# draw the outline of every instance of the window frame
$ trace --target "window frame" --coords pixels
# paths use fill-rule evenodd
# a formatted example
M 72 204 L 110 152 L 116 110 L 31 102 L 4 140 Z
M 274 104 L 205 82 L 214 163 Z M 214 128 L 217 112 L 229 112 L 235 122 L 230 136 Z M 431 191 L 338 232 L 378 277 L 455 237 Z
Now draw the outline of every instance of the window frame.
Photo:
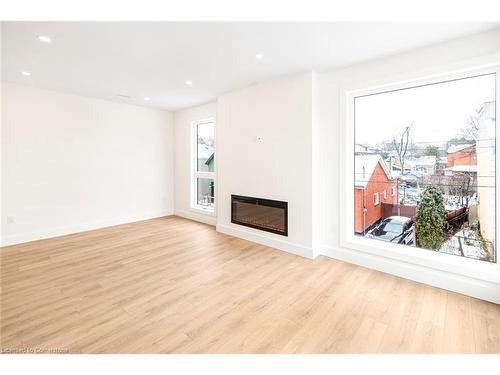
M 379 192 L 374 192 L 373 195 L 373 204 L 374 206 L 378 206 L 380 203 L 380 197 Z
M 377 264 L 380 258 L 392 265 L 383 267 L 386 272 L 403 275 L 409 272 L 412 278 L 421 280 L 427 283 L 431 283 L 430 272 L 437 278 L 440 272 L 451 273 L 470 278 L 483 282 L 491 282 L 500 285 L 500 267 L 499 230 L 498 225 L 499 219 L 500 203 L 496 198 L 496 231 L 495 235 L 496 263 L 491 263 L 463 257 L 457 257 L 437 252 L 425 251 L 421 249 L 398 244 L 390 244 L 380 241 L 374 241 L 354 235 L 354 191 L 353 187 L 354 165 L 354 101 L 356 97 L 361 96 L 408 88 L 489 74 L 496 74 L 496 125 L 498 130 L 498 115 L 500 111 L 500 65 L 497 60 L 489 61 L 481 65 L 467 66 L 459 70 L 452 66 L 437 68 L 430 75 L 424 76 L 414 73 L 408 74 L 403 79 L 401 74 L 392 77 L 386 77 L 367 88 L 363 88 L 356 82 L 350 86 L 341 86 L 339 90 L 340 94 L 340 117 L 342 125 L 340 131 L 340 179 L 344 181 L 340 187 L 341 214 L 340 219 L 340 247 L 352 252 L 352 256 L 364 254 L 372 259 Z M 500 184 L 498 170 L 500 159 L 500 152 L 496 152 L 496 158 L 495 194 L 498 199 Z M 425 271 L 419 275 L 415 274 L 417 267 L 424 267 Z M 496 131 L 495 147 L 498 151 L 498 131 Z M 406 272 L 401 268 L 401 264 L 406 264 Z
M 217 201 L 217 185 L 216 172 L 217 168 L 216 147 L 216 123 L 215 118 L 211 117 L 192 121 L 191 124 L 191 140 L 190 153 L 191 157 L 190 190 L 190 209 L 196 212 L 206 214 L 215 217 Z M 199 125 L 213 124 L 214 128 L 214 155 L 215 163 L 213 172 L 202 172 L 198 171 L 198 142 L 197 137 Z M 197 200 L 198 194 L 198 178 L 207 179 L 212 179 L 214 182 L 214 206 L 210 207 L 199 205 Z

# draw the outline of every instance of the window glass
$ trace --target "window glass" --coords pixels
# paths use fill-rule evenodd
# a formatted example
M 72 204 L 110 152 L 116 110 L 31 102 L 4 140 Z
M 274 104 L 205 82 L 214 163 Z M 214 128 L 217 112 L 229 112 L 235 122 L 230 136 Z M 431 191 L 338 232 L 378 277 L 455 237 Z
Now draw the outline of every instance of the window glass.
M 197 148 L 197 171 L 202 172 L 213 172 L 215 163 L 214 125 L 213 123 L 203 123 L 196 126 Z
M 495 164 L 496 126 L 496 73 L 491 73 L 354 97 L 355 138 L 354 143 L 355 170 L 354 175 L 354 233 L 371 241 L 396 242 L 413 247 L 496 263 L 495 231 L 496 225 L 496 168 Z M 373 204 L 367 204 L 371 191 L 386 192 L 389 188 L 392 194 L 383 194 L 383 201 L 379 203 L 378 193 L 373 194 Z M 408 226 L 410 233 L 398 237 L 383 235 L 386 231 L 397 233 Z
M 191 195 L 192 199 L 191 205 L 193 208 L 211 211 L 214 211 L 215 203 L 215 122 L 211 120 L 205 120 L 193 123 L 193 127 L 194 141 L 192 150 L 194 158 L 194 172 L 191 187 L 192 191 Z
M 214 193 L 214 180 L 205 178 L 197 178 L 197 189 L 196 187 L 197 195 L 197 205 L 205 207 L 212 207 L 213 209 L 215 196 Z

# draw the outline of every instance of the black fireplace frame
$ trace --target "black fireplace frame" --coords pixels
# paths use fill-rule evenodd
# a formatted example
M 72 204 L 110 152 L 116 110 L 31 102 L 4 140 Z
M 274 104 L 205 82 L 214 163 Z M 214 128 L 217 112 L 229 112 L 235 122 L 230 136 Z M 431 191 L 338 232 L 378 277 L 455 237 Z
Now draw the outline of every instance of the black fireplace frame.
M 235 195 L 231 194 L 231 223 L 265 231 L 276 234 L 284 236 L 288 236 L 288 202 L 247 196 Z M 250 202 L 254 204 L 259 204 L 264 206 L 281 208 L 284 209 L 284 231 L 275 230 L 268 228 L 239 221 L 235 219 L 234 199 L 235 200 Z

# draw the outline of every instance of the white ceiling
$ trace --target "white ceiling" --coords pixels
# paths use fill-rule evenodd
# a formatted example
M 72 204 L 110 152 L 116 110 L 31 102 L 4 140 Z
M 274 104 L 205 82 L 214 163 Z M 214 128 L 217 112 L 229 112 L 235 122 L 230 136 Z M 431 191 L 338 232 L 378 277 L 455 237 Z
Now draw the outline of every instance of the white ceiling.
M 175 110 L 210 101 L 222 93 L 278 75 L 314 69 L 321 72 L 361 61 L 384 56 L 482 31 L 500 25 L 492 23 L 234 23 L 124 22 L 2 22 L 2 80 L 71 93 L 171 110 Z M 38 34 L 52 37 L 52 43 L 42 43 L 37 38 Z M 31 71 L 31 77 L 22 76 L 21 71 Z M 265 55 L 261 61 L 255 58 L 257 52 Z M 130 99 L 119 98 L 117 94 L 129 95 Z M 184 83 L 189 79 L 194 83 L 189 86 Z M 150 97 L 151 101 L 145 102 L 143 97 Z

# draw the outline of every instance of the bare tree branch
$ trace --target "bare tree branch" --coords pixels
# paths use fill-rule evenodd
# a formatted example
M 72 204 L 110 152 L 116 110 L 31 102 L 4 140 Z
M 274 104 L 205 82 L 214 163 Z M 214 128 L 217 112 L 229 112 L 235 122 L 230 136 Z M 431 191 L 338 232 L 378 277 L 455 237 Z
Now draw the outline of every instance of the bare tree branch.
M 405 174 L 404 168 L 405 160 L 409 145 L 410 141 L 410 135 L 411 129 L 413 125 L 409 123 L 403 130 L 399 137 L 399 143 L 394 136 L 392 143 L 398 156 L 398 160 L 401 168 L 401 175 Z
M 468 115 L 467 118 L 467 125 L 461 129 L 461 133 L 462 135 L 466 140 L 473 141 L 477 140 L 479 136 L 479 119 L 481 114 L 481 110 L 480 109 L 475 111 L 472 115 Z

